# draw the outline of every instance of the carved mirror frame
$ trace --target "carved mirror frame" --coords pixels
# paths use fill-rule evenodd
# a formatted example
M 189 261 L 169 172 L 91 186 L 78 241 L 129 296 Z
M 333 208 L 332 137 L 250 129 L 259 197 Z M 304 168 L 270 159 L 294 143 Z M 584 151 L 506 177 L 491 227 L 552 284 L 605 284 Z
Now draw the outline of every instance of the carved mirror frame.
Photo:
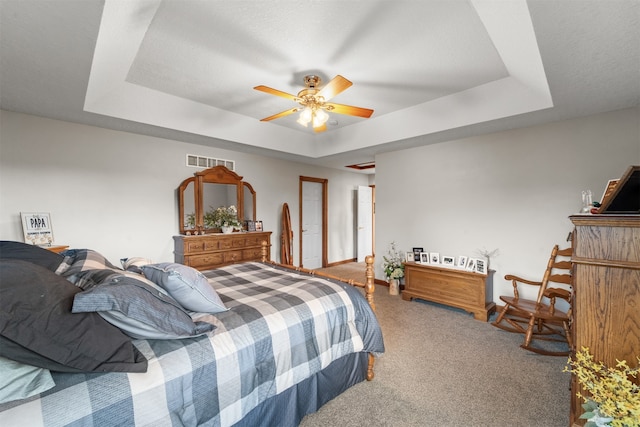
M 193 177 L 186 178 L 178 188 L 179 220 L 180 234 L 192 235 L 220 232 L 214 228 L 204 228 L 204 216 L 208 207 L 204 205 L 206 186 L 212 184 L 235 185 L 236 206 L 238 211 L 238 219 L 242 222 L 248 219 L 256 220 L 256 193 L 252 186 L 247 182 L 242 181 L 242 177 L 224 166 L 217 166 L 194 173 Z M 187 224 L 187 216 L 192 214 L 186 210 L 193 211 L 193 225 Z M 192 198 L 194 202 L 191 210 L 184 204 L 189 202 Z M 193 184 L 193 195 L 190 194 L 190 184 Z M 228 206 L 227 199 L 220 206 Z

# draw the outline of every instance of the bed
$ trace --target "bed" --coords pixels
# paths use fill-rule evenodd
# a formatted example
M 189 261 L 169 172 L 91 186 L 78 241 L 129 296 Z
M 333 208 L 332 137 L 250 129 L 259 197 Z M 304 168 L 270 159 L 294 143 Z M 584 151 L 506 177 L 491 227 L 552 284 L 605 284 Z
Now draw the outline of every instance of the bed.
M 119 268 L 92 250 L 70 250 L 56 256 L 14 242 L 2 242 L 0 249 L 0 356 L 6 361 L 45 375 L 34 380 L 27 397 L 0 402 L 0 425 L 55 426 L 59 425 L 194 426 L 292 426 L 350 387 L 373 376 L 373 359 L 384 352 L 383 338 L 373 310 L 373 257 L 367 257 L 366 284 L 347 282 L 270 262 L 249 262 L 201 272 L 171 263 L 122 262 Z M 48 321 L 59 315 L 61 324 L 40 326 L 29 317 L 37 310 L 45 310 Z M 73 351 L 64 348 L 53 354 L 43 354 L 67 339 Z M 57 336 L 62 330 L 73 336 Z M 157 318 L 149 321 L 147 311 Z

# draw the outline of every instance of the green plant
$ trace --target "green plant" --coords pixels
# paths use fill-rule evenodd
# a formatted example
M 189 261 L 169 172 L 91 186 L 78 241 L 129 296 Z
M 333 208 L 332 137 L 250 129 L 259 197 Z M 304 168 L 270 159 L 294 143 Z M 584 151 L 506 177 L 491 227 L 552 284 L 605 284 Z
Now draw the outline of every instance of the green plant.
M 387 255 L 383 257 L 383 262 L 382 266 L 386 276 L 391 279 L 399 279 L 404 277 L 404 268 L 403 264 L 404 259 L 401 252 L 397 250 L 395 242 L 391 242 L 389 248 Z
M 227 207 L 222 206 L 215 209 L 212 206 L 204 215 L 203 219 L 205 228 L 235 227 L 240 227 L 241 225 L 237 216 L 237 208 L 233 205 Z
M 191 213 L 186 215 L 186 221 L 185 225 L 190 228 L 195 228 L 195 213 Z
M 584 427 L 608 426 L 615 427 L 640 427 L 640 386 L 630 378 L 637 379 L 640 371 L 640 357 L 637 357 L 639 366 L 630 369 L 626 361 L 618 361 L 615 368 L 605 366 L 602 362 L 596 362 L 586 346 L 580 351 L 576 352 L 575 357 L 568 360 L 568 364 L 563 372 L 570 372 L 575 375 L 578 382 L 589 395 L 585 397 L 580 391 L 576 395 L 586 401 L 582 406 L 585 411 L 579 418 L 588 420 Z

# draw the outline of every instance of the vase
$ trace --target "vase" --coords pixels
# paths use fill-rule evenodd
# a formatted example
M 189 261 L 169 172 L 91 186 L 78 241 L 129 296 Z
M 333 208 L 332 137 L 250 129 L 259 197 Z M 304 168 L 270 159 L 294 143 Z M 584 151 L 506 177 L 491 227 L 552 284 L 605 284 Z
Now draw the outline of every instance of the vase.
M 221 229 L 223 234 L 229 234 L 233 232 L 234 227 L 232 226 L 222 226 Z
M 389 279 L 389 291 L 390 295 L 399 295 L 399 280 L 397 279 Z

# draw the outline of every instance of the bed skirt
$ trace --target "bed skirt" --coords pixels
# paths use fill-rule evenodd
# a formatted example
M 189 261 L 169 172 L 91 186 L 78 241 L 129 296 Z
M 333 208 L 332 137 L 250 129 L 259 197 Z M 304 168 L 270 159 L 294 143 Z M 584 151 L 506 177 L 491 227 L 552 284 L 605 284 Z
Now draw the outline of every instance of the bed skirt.
M 326 403 L 339 395 L 352 386 L 364 380 L 366 376 L 368 364 L 368 353 L 362 352 L 347 355 L 333 362 L 323 370 L 279 394 L 268 399 L 255 408 L 233 427 L 277 426 L 282 427 L 297 427 L 305 416 L 315 412 Z

